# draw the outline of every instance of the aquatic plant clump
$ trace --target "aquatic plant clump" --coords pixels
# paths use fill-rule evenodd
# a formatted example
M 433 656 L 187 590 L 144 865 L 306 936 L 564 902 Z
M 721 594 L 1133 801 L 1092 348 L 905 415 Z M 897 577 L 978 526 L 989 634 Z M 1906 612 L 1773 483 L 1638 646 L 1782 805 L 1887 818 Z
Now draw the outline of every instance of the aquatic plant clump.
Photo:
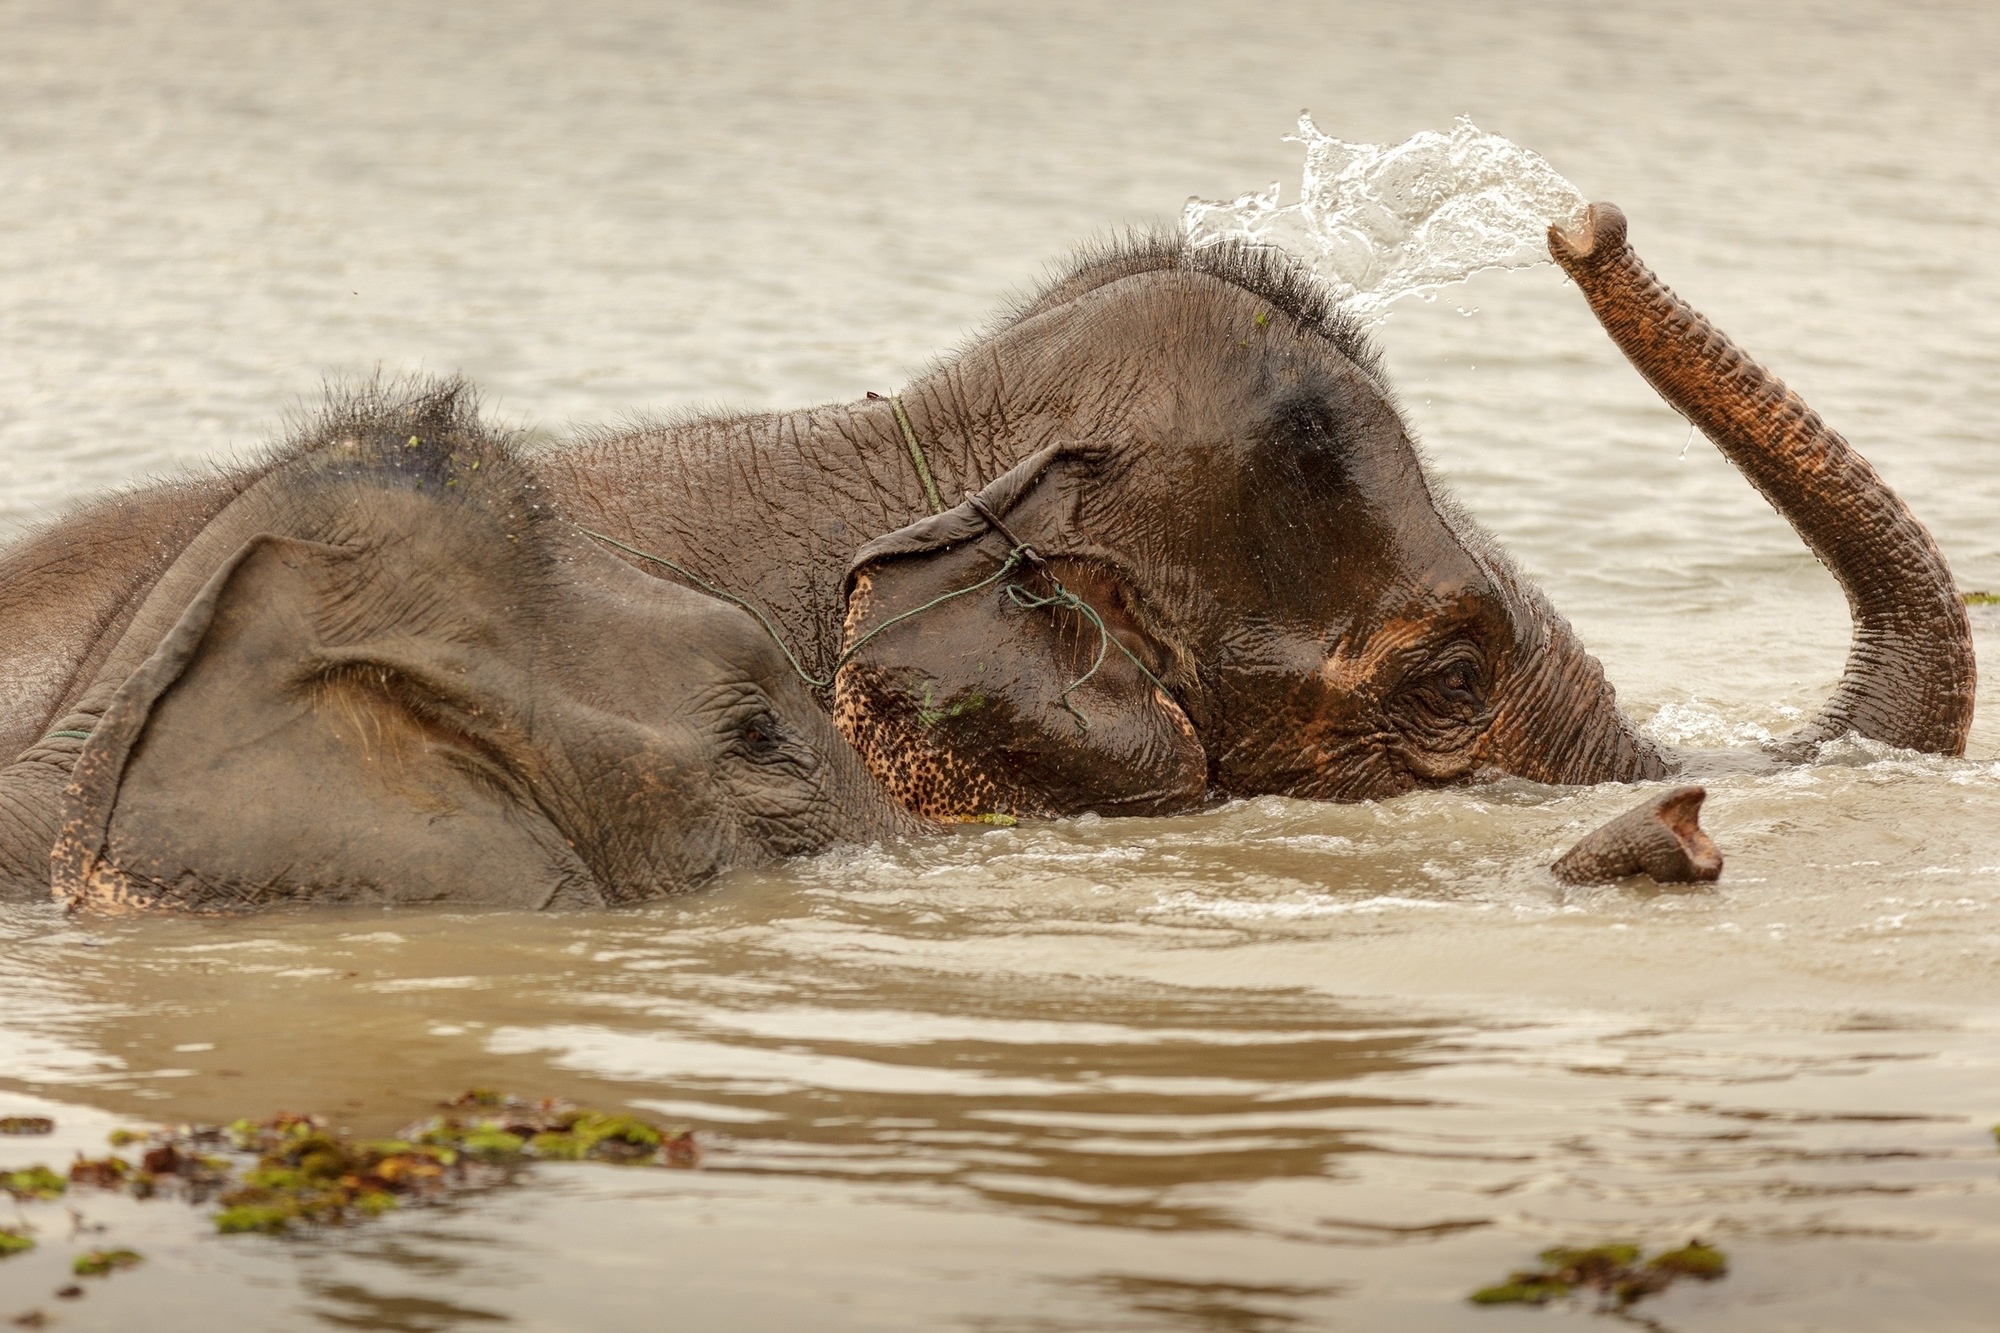
M 105 1276 L 114 1271 L 136 1267 L 144 1258 L 136 1251 L 121 1248 L 106 1250 L 94 1250 L 79 1256 L 73 1261 L 72 1270 L 76 1276 Z
M 1476 1305 L 1543 1305 L 1587 1291 L 1598 1293 L 1600 1309 L 1621 1309 L 1665 1289 L 1683 1277 L 1709 1282 L 1727 1275 L 1728 1264 L 1723 1252 L 1698 1240 L 1692 1240 L 1679 1248 L 1667 1250 L 1642 1261 L 1642 1251 L 1635 1245 L 1616 1243 L 1587 1248 L 1555 1247 L 1540 1252 L 1541 1269 L 1515 1271 L 1503 1282 L 1476 1290 L 1468 1299 Z
M 450 1173 L 454 1184 L 464 1182 L 454 1152 L 448 1147 L 421 1147 L 398 1141 L 357 1141 L 329 1132 L 319 1117 L 284 1113 L 265 1121 L 238 1120 L 226 1130 L 235 1152 L 256 1154 L 255 1163 L 235 1177 L 232 1186 L 217 1195 L 216 1229 L 225 1234 L 282 1232 L 303 1224 L 340 1225 L 398 1208 L 405 1199 L 424 1199 L 443 1191 Z
M 0 1173 L 0 1187 L 17 1201 L 54 1199 L 61 1196 L 67 1188 L 67 1180 L 44 1166 L 38 1164 L 24 1169 Z
M 532 1102 L 481 1088 L 469 1092 L 449 1104 L 443 1114 L 405 1128 L 403 1137 L 417 1144 L 443 1144 L 482 1161 L 504 1162 L 528 1158 L 548 1160 L 598 1160 L 623 1164 L 694 1165 L 698 1154 L 690 1131 L 663 1131 L 630 1114 L 600 1112 L 555 1099 Z
M 118 1155 L 73 1161 L 66 1179 L 41 1166 L 0 1176 L 0 1183 L 18 1198 L 55 1199 L 71 1186 L 127 1192 L 138 1198 L 176 1196 L 198 1205 L 215 1202 L 214 1224 L 221 1234 L 280 1234 L 300 1228 L 351 1224 L 409 1205 L 430 1202 L 452 1190 L 501 1183 L 532 1161 L 601 1161 L 626 1165 L 695 1166 L 698 1156 L 692 1132 L 661 1129 L 629 1114 L 598 1111 L 555 1099 L 532 1101 L 478 1089 L 444 1105 L 443 1112 L 406 1126 L 394 1139 L 364 1140 L 331 1130 L 322 1117 L 285 1111 L 264 1120 L 241 1119 L 225 1127 L 182 1127 L 141 1136 L 121 1129 L 110 1136 L 115 1147 L 144 1146 L 136 1163 Z

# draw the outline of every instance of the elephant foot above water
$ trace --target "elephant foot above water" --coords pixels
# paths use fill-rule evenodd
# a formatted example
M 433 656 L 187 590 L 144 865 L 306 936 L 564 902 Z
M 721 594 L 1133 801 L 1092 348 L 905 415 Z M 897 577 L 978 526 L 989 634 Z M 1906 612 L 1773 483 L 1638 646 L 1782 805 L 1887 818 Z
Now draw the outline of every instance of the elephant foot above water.
M 1556 877 L 1566 883 L 1578 885 L 1598 884 L 1644 873 L 1660 883 L 1712 882 L 1720 877 L 1723 857 L 1699 823 L 1699 811 L 1707 792 L 1700 786 L 1682 786 L 1650 798 L 1587 835 L 1550 867 Z

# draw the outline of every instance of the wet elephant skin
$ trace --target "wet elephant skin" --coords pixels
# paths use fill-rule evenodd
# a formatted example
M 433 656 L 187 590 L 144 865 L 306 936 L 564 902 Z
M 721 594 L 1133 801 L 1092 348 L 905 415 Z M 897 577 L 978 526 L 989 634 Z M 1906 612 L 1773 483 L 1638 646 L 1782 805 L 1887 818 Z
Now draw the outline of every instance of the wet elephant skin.
M 63 730 L 0 776 L 0 851 L 14 892 L 50 892 L 74 908 L 228 910 L 285 902 L 474 903 L 522 908 L 622 904 L 690 888 L 725 870 L 915 826 L 864 771 L 762 630 L 742 610 L 636 572 L 579 536 L 537 496 L 533 479 L 479 422 L 458 385 L 337 402 L 206 527 L 154 588 Z
M 593 433 L 528 460 L 548 503 L 563 514 L 761 609 L 817 681 L 819 698 L 888 788 L 925 815 L 1167 813 L 1220 797 L 1265 793 L 1354 801 L 1506 774 L 1558 785 L 1661 778 L 1685 764 L 1638 733 L 1577 634 L 1487 535 L 1430 481 L 1374 352 L 1307 274 L 1273 251 L 1194 249 L 1168 236 L 1091 251 L 976 341 L 888 399 Z M 1621 217 L 1615 244 L 1551 242 L 1615 341 L 1669 400 L 1698 418 L 1840 579 L 1856 612 L 1855 646 L 1832 707 L 1769 758 L 1777 763 L 1847 729 L 1895 745 L 1955 754 L 1970 716 L 1970 636 L 1948 572 L 1908 507 L 1780 385 L 1644 271 L 1626 245 Z M 22 683 L 5 740 L 26 746 L 74 707 L 171 552 L 249 482 L 237 473 L 102 501 L 0 557 L 0 676 Z M 635 555 L 633 565 L 668 581 L 684 578 Z M 1021 546 L 1041 557 L 998 573 Z

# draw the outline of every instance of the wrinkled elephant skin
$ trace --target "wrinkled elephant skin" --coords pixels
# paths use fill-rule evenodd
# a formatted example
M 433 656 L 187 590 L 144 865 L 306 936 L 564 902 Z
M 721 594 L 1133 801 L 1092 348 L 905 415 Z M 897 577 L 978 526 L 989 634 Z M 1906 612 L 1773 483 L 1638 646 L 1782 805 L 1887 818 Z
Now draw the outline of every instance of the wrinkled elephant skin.
M 67 905 L 98 910 L 235 910 L 284 902 L 469 903 L 525 908 L 629 903 L 689 888 L 729 869 L 917 826 L 871 779 L 753 619 L 737 608 L 634 571 L 577 534 L 537 496 L 533 480 L 447 385 L 400 400 L 341 402 L 214 518 L 158 581 L 76 709 L 0 778 L 0 862 L 15 893 L 53 890 Z

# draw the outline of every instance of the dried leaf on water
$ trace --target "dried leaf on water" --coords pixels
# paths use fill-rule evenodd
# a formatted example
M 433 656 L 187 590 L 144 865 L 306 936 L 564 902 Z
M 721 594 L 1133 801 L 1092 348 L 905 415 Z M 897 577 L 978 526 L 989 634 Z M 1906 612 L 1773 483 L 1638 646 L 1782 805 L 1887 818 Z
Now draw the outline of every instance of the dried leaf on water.
M 105 1189 L 117 1188 L 127 1180 L 133 1169 L 130 1163 L 116 1156 L 109 1156 L 99 1159 L 85 1159 L 79 1154 L 68 1170 L 69 1184 Z

